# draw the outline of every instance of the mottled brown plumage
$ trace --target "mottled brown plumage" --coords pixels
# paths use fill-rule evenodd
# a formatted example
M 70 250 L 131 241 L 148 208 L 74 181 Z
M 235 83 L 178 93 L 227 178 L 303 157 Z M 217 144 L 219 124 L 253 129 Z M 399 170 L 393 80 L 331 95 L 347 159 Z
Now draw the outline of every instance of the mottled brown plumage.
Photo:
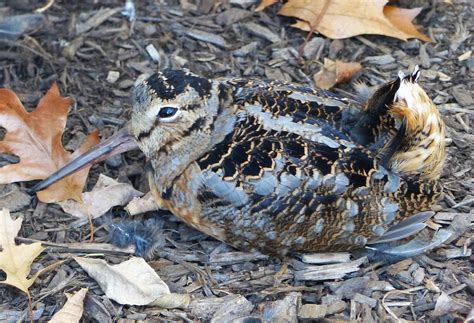
M 356 249 L 383 237 L 402 238 L 418 231 L 426 217 L 422 214 L 404 222 L 410 216 L 429 209 L 439 196 L 441 189 L 438 179 L 444 158 L 444 125 L 436 108 L 417 83 L 419 70 L 406 77 L 402 75 L 380 88 L 364 106 L 325 91 L 281 82 L 250 79 L 207 79 L 181 71 L 169 70 L 155 74 L 136 85 L 134 92 L 134 108 L 128 130 L 146 157 L 151 167 L 148 175 L 151 189 L 159 207 L 169 210 L 192 227 L 243 250 L 256 250 L 281 256 L 294 252 Z M 389 229 L 402 221 L 396 232 L 391 235 Z

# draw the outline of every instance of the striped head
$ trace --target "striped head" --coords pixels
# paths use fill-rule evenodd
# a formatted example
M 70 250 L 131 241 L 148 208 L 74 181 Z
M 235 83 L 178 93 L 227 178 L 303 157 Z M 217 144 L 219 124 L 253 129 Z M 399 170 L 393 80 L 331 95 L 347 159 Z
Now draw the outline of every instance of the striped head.
M 222 109 L 222 98 L 219 94 L 224 91 L 221 84 L 215 80 L 211 80 L 180 70 L 166 70 L 154 74 L 142 80 L 137 81 L 133 94 L 133 110 L 129 127 L 129 131 L 154 168 L 161 173 L 157 176 L 162 177 L 163 182 L 158 184 L 165 186 L 185 169 L 190 163 L 212 148 L 213 144 L 223 138 L 227 119 Z M 226 127 L 232 127 L 233 123 Z

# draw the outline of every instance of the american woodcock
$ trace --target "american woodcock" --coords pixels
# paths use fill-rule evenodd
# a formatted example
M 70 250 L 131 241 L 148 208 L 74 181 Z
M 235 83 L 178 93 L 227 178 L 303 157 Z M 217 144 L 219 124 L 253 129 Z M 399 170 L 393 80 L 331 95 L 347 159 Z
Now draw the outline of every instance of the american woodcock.
M 438 179 L 444 162 L 445 146 L 444 124 L 436 107 L 417 82 L 420 74 L 418 68 L 410 75 L 402 74 L 376 91 L 364 106 L 326 91 L 283 82 L 252 79 L 208 79 L 180 70 L 168 70 L 154 74 L 136 84 L 133 94 L 133 113 L 127 129 L 110 138 L 34 188 L 38 190 L 90 163 L 137 145 L 145 155 L 149 164 L 148 176 L 152 193 L 159 207 L 170 211 L 190 226 L 242 250 L 254 250 L 282 256 L 290 252 L 309 252 L 333 250 L 352 250 L 373 242 L 397 240 L 416 233 L 424 227 L 423 223 L 431 214 L 427 211 L 440 195 L 441 189 Z

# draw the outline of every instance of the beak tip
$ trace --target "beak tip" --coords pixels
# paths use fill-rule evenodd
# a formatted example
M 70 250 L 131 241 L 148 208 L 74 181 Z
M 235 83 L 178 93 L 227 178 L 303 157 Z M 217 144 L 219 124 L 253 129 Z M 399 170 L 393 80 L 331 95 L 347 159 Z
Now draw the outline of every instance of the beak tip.
M 26 191 L 29 195 L 33 195 L 40 191 L 40 190 L 44 189 L 44 181 L 40 181 L 32 187 L 30 188 Z
M 28 194 L 32 195 L 46 188 L 51 185 L 88 165 L 101 161 L 120 153 L 137 148 L 137 146 L 133 139 L 129 134 L 127 130 L 122 130 L 106 140 L 92 148 L 88 151 L 67 164 L 45 179 L 36 184 L 28 190 Z

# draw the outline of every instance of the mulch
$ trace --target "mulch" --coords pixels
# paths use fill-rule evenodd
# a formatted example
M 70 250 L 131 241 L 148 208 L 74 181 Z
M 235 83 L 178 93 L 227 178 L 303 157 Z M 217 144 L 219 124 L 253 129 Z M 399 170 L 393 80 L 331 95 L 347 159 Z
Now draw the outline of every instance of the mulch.
M 76 227 L 69 225 L 76 220 L 56 205 L 41 203 L 24 193 L 33 183 L 0 184 L 0 207 L 8 207 L 14 216 L 24 216 L 24 223 L 19 235 L 26 241 L 40 240 L 48 243 L 48 249 L 32 264 L 34 272 L 60 259 L 70 259 L 59 267 L 39 277 L 31 289 L 35 320 L 48 320 L 67 301 L 64 293 L 90 287 L 85 301 L 84 320 L 101 322 L 151 320 L 198 322 L 203 321 L 267 322 L 326 321 L 454 321 L 473 320 L 474 280 L 472 269 L 472 230 L 474 194 L 474 134 L 473 130 L 474 102 L 472 97 L 474 66 L 472 29 L 474 3 L 470 1 L 397 1 L 405 7 L 424 6 L 417 22 L 435 42 L 425 43 L 415 39 L 405 42 L 381 36 L 360 36 L 342 40 L 332 40 L 319 36 L 314 37 L 298 55 L 307 33 L 288 27 L 293 20 L 275 15 L 279 5 L 257 13 L 254 0 L 136 1 L 137 19 L 132 25 L 121 13 L 125 0 L 86 1 L 56 1 L 45 13 L 46 19 L 37 28 L 15 40 L 0 39 L 0 86 L 13 89 L 28 109 L 32 109 L 54 80 L 59 83 L 62 93 L 74 99 L 63 139 L 66 149 L 75 149 L 89 132 L 98 127 L 105 138 L 125 124 L 130 114 L 130 92 L 135 79 L 142 74 L 166 68 L 184 68 L 207 77 L 235 76 L 279 79 L 313 85 L 312 77 L 322 68 L 324 58 L 361 62 L 363 69 L 356 78 L 372 87 L 396 77 L 398 70 L 410 71 L 416 63 L 422 67 L 422 86 L 438 106 L 447 125 L 449 142 L 446 166 L 441 177 L 446 192 L 434 209 L 437 213 L 430 227 L 454 227 L 458 233 L 452 241 L 427 254 L 393 263 L 373 262 L 357 255 L 339 254 L 336 261 L 314 263 L 310 256 L 301 256 L 288 260 L 288 270 L 281 270 L 282 262 L 261 255 L 239 252 L 188 227 L 171 215 L 163 212 L 150 212 L 133 218 L 140 221 L 159 218 L 163 240 L 148 261 L 173 292 L 190 294 L 192 301 L 187 308 L 167 309 L 152 307 L 123 306 L 107 298 L 97 284 L 70 257 L 90 253 L 80 245 L 87 245 L 91 230 L 87 225 Z M 127 183 L 145 193 L 149 188 L 142 172 L 144 161 L 140 153 L 132 152 L 93 167 L 86 188 L 91 189 L 101 173 Z M 28 298 L 13 287 L 0 285 L 0 320 L 27 320 Z M 106 243 L 108 238 L 107 221 L 130 221 L 122 207 L 115 207 L 95 223 L 95 243 Z M 0 17 L 33 12 L 39 5 L 32 1 L 20 0 L 0 4 Z M 119 263 L 130 257 L 130 253 L 100 251 L 100 255 L 111 263 Z M 336 86 L 333 91 L 342 95 L 353 95 L 355 82 Z M 16 161 L 14 157 L 0 154 L 0 166 Z M 76 242 L 74 253 L 64 246 Z M 336 277 L 326 275 L 329 270 L 341 274 Z

